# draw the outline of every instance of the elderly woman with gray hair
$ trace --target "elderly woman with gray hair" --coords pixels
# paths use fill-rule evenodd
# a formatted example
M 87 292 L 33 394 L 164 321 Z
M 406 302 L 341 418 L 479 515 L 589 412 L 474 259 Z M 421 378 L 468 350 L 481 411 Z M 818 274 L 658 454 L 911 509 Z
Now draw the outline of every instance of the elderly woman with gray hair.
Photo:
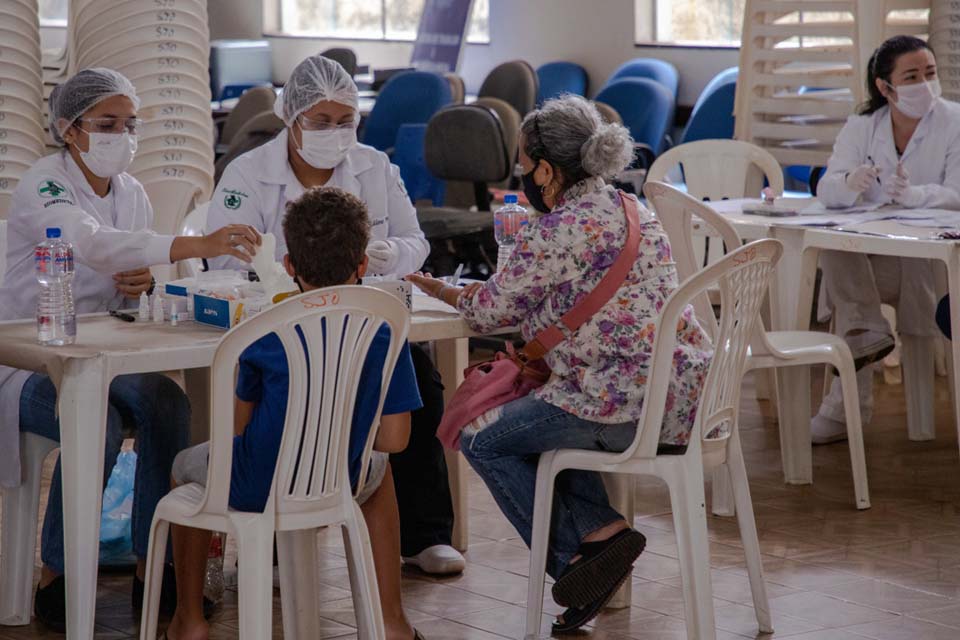
M 544 357 L 552 372 L 549 381 L 534 393 L 499 407 L 465 429 L 460 438 L 463 454 L 489 487 L 497 503 L 529 546 L 538 454 L 561 448 L 622 451 L 633 441 L 643 402 L 643 393 L 652 351 L 654 319 L 679 282 L 667 237 L 657 219 L 637 202 L 641 234 L 638 258 L 611 301 Z M 622 196 L 603 179 L 621 172 L 633 159 L 633 142 L 623 126 L 603 123 L 594 105 L 579 97 L 560 97 L 529 114 L 522 123 L 519 154 L 525 193 L 538 214 L 518 235 L 516 247 L 503 270 L 483 284 L 460 289 L 419 274 L 408 277 L 423 290 L 456 306 L 472 329 L 485 333 L 501 327 L 518 326 L 526 341 L 552 325 L 595 288 L 625 246 L 627 226 Z M 644 547 L 645 539 L 611 507 L 600 476 L 590 471 L 565 471 L 558 477 L 547 570 L 555 578 L 554 599 L 567 609 L 554 625 L 554 631 L 572 631 L 592 619 L 631 573 L 633 563 Z M 661 443 L 684 447 L 693 425 L 698 397 L 710 358 L 709 342 L 688 308 L 680 325 Z M 585 602 L 584 591 L 600 595 Z

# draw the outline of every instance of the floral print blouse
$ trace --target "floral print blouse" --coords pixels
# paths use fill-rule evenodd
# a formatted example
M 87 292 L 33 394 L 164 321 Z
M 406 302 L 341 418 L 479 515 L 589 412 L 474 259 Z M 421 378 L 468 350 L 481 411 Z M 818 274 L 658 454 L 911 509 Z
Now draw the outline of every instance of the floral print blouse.
M 479 333 L 500 327 L 518 326 L 525 340 L 530 340 L 540 331 L 553 325 L 597 285 L 622 250 L 626 236 L 625 214 L 617 191 L 599 178 L 589 178 L 568 189 L 552 211 L 536 218 L 519 233 L 517 244 L 503 271 L 492 276 L 472 298 L 462 297 L 457 307 L 468 324 Z M 637 263 L 613 299 L 568 339 L 556 347 L 545 357 L 553 372 L 549 381 L 534 393 L 540 399 L 584 419 L 609 424 L 635 421 L 640 417 L 647 374 L 652 355 L 655 320 L 667 298 L 679 285 L 668 239 L 658 220 L 643 205 L 638 205 L 642 233 Z M 695 420 L 698 401 L 712 353 L 711 343 L 695 319 L 692 307 L 687 308 L 677 329 L 678 339 L 674 355 L 674 377 L 670 385 L 660 442 L 685 445 Z

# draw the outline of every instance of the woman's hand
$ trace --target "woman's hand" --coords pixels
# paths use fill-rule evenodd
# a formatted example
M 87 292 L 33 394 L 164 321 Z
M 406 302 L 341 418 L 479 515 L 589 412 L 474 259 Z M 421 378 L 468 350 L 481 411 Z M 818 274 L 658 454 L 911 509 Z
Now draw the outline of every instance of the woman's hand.
M 252 256 L 256 254 L 256 247 L 260 245 L 262 241 L 260 233 L 254 228 L 248 225 L 238 224 L 224 226 L 211 234 L 199 237 L 177 236 L 170 247 L 170 261 L 175 262 L 192 258 L 211 258 L 225 255 L 229 255 L 247 263 L 251 262 Z
M 262 242 L 260 233 L 253 226 L 238 224 L 227 225 L 208 235 L 202 237 L 202 253 L 196 256 L 202 258 L 211 258 L 225 255 L 229 255 L 249 263 L 256 252 L 256 248 Z
M 122 292 L 126 297 L 133 298 L 138 298 L 142 292 L 147 292 L 153 285 L 153 278 L 149 268 L 144 268 L 117 273 L 113 277 L 118 291 Z
M 444 281 L 434 277 L 428 273 L 416 272 L 416 273 L 405 276 L 405 280 L 411 282 L 430 297 L 439 298 L 440 292 L 447 283 Z

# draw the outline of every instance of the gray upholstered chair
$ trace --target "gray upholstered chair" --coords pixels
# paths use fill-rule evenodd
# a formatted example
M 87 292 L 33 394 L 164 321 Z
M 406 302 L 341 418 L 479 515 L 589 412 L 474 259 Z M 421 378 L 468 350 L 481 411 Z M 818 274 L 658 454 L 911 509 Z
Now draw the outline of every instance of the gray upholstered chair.
M 229 148 L 235 136 L 250 119 L 262 112 L 272 110 L 276 96 L 272 87 L 261 86 L 252 88 L 243 93 L 235 106 L 226 117 L 219 139 L 219 143 Z
M 232 141 L 224 155 L 217 159 L 215 166 L 215 181 L 219 182 L 225 168 L 234 158 L 271 140 L 285 128 L 283 121 L 274 114 L 272 108 L 249 118 L 246 122 L 233 136 Z
M 511 160 L 511 175 L 514 175 L 514 167 L 516 163 L 521 121 L 521 117 L 513 106 L 498 98 L 484 97 L 477 99 L 473 104 L 486 107 L 495 111 L 500 119 L 504 134 L 504 141 Z M 491 187 L 507 189 L 511 188 L 511 177 L 506 180 L 491 184 Z
M 452 72 L 447 72 L 443 74 L 449 83 L 451 88 L 452 104 L 464 104 L 466 92 L 464 79 L 459 75 Z
M 535 107 L 539 88 L 539 79 L 533 67 L 525 61 L 515 60 L 497 66 L 488 75 L 483 82 L 477 96 L 500 98 L 513 106 L 522 118 Z
M 357 73 L 357 56 L 353 49 L 337 47 L 325 50 L 320 55 L 338 62 L 352 78 Z
M 465 181 L 473 184 L 477 212 L 451 207 L 418 207 L 418 218 L 425 235 L 432 240 L 445 240 L 477 233 L 492 232 L 493 223 L 490 205 L 489 184 L 507 180 L 512 169 L 513 159 L 506 144 L 503 124 L 494 109 L 481 105 L 452 105 L 437 112 L 428 123 L 425 140 L 425 159 L 430 172 L 439 179 L 451 181 Z
M 614 108 L 607 104 L 602 102 L 594 101 L 594 104 L 601 116 L 604 122 L 610 124 L 623 124 L 622 117 Z

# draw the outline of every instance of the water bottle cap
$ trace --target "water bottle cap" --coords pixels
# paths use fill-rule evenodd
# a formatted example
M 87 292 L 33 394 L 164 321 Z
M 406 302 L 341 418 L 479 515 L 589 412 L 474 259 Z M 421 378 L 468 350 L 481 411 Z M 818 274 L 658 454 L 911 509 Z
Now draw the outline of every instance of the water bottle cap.
M 506 194 L 504 197 L 504 204 L 514 204 L 518 203 L 518 196 L 515 194 Z
M 56 227 L 52 228 L 46 228 L 46 236 L 48 239 L 57 238 L 61 238 L 61 229 Z

